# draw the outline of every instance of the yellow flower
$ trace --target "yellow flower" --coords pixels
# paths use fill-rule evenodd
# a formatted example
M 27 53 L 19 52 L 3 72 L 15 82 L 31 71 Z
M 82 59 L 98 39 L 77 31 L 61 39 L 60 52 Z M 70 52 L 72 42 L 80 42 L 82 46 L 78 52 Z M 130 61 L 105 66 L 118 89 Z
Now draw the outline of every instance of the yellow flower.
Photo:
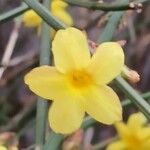
M 146 122 L 147 121 L 145 117 L 142 113 L 134 113 L 136 114 L 132 114 L 129 118 L 127 124 L 123 123 L 124 122 L 119 122 L 115 124 L 115 126 L 121 139 L 120 140 L 113 143 L 108 146 L 107 150 L 150 150 L 150 127 L 144 127 L 144 125 Z
M 0 146 L 0 150 L 7 150 L 7 148 L 5 146 L 1 145 Z
M 70 13 L 67 13 L 66 9 L 68 6 L 66 3 L 61 0 L 53 0 L 51 6 L 51 11 L 54 16 L 58 19 L 66 24 L 66 25 L 71 26 L 73 25 L 73 21 L 70 15 L 68 14 Z M 36 12 L 32 10 L 28 10 L 30 11 L 25 12 L 23 16 L 23 21 L 25 25 L 25 26 L 30 27 L 39 27 L 41 24 L 42 20 L 38 14 L 36 14 Z
M 23 21 L 25 25 L 25 26 L 30 27 L 39 27 L 41 24 L 42 20 L 38 14 L 35 14 L 37 13 L 33 10 L 28 10 L 30 11 L 25 12 L 23 16 Z
M 66 9 L 68 6 L 69 5 L 61 0 L 53 0 L 51 6 L 51 11 L 54 16 L 58 19 L 66 24 L 66 25 L 71 26 L 73 25 L 73 21 L 70 15 L 66 10 Z
M 92 117 L 101 122 L 107 124 L 111 124 L 122 119 L 122 108 L 118 97 L 112 89 L 106 85 L 120 73 L 124 64 L 124 54 L 122 49 L 118 43 L 112 42 L 107 42 L 100 45 L 97 49 L 95 53 L 91 59 L 88 44 L 86 37 L 80 30 L 71 27 L 64 30 L 60 30 L 57 32 L 52 44 L 52 50 L 54 58 L 55 67 L 51 66 L 44 66 L 38 67 L 34 69 L 25 76 L 25 82 L 30 88 L 33 92 L 40 96 L 44 98 L 53 100 L 52 106 L 49 110 L 49 119 L 50 125 L 53 130 L 58 133 L 70 133 L 74 131 L 79 128 L 86 112 Z

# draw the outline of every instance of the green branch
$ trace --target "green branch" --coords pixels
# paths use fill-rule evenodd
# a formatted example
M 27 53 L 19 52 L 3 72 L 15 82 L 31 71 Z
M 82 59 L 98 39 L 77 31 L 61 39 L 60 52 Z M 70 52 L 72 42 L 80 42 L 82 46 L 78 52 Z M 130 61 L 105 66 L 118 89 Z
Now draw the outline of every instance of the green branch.
M 149 103 L 144 100 L 138 92 L 131 87 L 122 77 L 117 77 L 115 80 L 117 85 L 120 89 L 121 90 L 125 93 L 128 98 L 132 100 L 132 101 L 139 109 L 147 118 L 150 122 L 150 107 Z
M 98 9 L 100 9 L 101 8 L 102 9 L 101 10 L 105 9 L 106 12 L 109 9 L 109 11 L 112 10 L 110 11 L 114 11 L 126 9 L 126 7 L 130 7 L 129 6 L 128 4 L 122 5 L 121 6 L 117 4 L 116 6 L 115 3 L 110 4 L 112 5 L 109 4 L 109 5 L 105 3 L 102 5 L 104 6 L 98 6 L 102 4 L 98 3 L 97 5 L 96 2 L 85 2 L 87 3 L 77 0 L 66 0 L 66 2 L 70 3 L 68 4 L 84 7 L 93 9 L 90 7 L 97 7 L 97 8 Z M 0 15 L 0 23 L 4 23 L 18 16 L 23 14 L 26 11 L 30 9 L 28 5 L 27 7 L 27 5 L 23 3 L 22 5 L 10 11 Z M 134 2 L 139 3 L 144 3 L 149 1 L 147 0 L 137 0 Z M 117 7 L 116 10 L 113 8 Z M 109 8 L 105 8 L 108 6 Z M 131 9 L 132 9 L 131 5 L 130 8 Z M 119 8 L 122 7 L 121 9 Z M 133 9 L 135 9 L 134 7 Z M 79 2 L 81 3 L 78 3 Z M 99 8 L 98 7 L 100 7 L 100 8 Z M 102 8 L 101 7 L 102 7 L 104 8 Z
M 45 142 L 45 134 L 46 126 L 47 116 L 47 112 L 48 106 L 47 101 L 40 97 L 38 97 L 37 105 L 36 120 L 36 149 L 40 149 L 41 150 L 43 145 Z M 41 41 L 40 54 L 39 63 L 40 61 L 40 66 L 45 65 L 50 65 L 50 33 L 50 29 L 48 25 L 44 22 L 42 24 L 41 37 Z M 50 0 L 44 0 L 44 10 L 45 8 L 49 9 L 50 4 Z
M 141 3 L 143 3 L 147 1 L 145 0 L 140 0 L 132 2 L 134 3 L 134 7 L 133 5 L 130 5 L 130 3 L 115 3 L 117 2 L 109 3 L 102 3 L 90 1 L 73 0 L 63 0 L 66 2 L 71 5 L 73 5 L 83 7 L 90 9 L 96 10 L 111 11 L 117 11 L 128 10 L 132 10 L 141 9 L 142 7 L 143 6 L 138 4 Z
M 122 12 L 114 12 L 110 13 L 109 17 L 110 16 L 106 25 L 102 33 L 101 32 L 101 36 L 98 38 L 97 42 L 100 43 L 108 41 L 111 41 L 113 37 L 114 33 L 115 32 L 117 27 L 120 22 L 120 20 L 121 20 L 124 13 L 125 12 L 120 11 Z
M 58 150 L 58 148 L 62 141 L 65 137 L 64 135 L 53 133 L 55 132 L 51 132 L 48 138 L 46 143 L 45 144 L 43 148 L 43 150 L 51 150 L 49 149 L 54 150 Z
M 35 0 L 22 0 L 31 8 L 40 16 L 41 16 L 46 23 L 56 30 L 62 29 L 66 27 L 65 25 L 54 17 L 49 10 L 50 9 L 45 9 L 45 7 L 41 4 Z
M 12 10 L 0 15 L 0 23 L 4 23 L 22 14 L 28 10 L 29 10 L 29 8 L 24 2 L 22 5 Z

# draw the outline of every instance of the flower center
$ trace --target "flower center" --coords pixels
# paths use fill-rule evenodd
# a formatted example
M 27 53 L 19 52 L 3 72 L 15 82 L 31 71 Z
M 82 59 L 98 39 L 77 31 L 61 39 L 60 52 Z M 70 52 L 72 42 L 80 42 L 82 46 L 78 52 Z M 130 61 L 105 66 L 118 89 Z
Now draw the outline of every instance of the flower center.
M 135 135 L 132 135 L 127 138 L 127 142 L 131 148 L 137 148 L 141 146 L 141 144 L 142 144 L 140 139 Z
M 92 81 L 92 78 L 90 74 L 83 70 L 81 71 L 76 70 L 70 73 L 69 74 L 69 78 L 72 85 L 76 88 L 81 88 L 86 87 L 90 85 L 91 85 Z

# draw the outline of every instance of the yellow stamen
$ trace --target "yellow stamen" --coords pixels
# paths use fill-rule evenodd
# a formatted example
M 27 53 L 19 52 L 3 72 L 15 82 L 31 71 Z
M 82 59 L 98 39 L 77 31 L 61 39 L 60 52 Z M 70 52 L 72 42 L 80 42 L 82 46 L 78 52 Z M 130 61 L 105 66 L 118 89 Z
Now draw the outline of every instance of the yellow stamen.
M 131 134 L 130 136 L 126 137 L 126 143 L 131 146 L 136 147 L 140 147 L 142 143 L 141 144 L 141 139 L 136 135 Z
M 90 74 L 87 72 L 83 70 L 82 71 L 76 70 L 74 72 L 73 70 L 70 74 L 69 72 L 69 79 L 71 83 L 75 88 L 79 88 L 86 87 L 90 85 L 92 85 L 90 84 L 94 81 L 93 80 Z

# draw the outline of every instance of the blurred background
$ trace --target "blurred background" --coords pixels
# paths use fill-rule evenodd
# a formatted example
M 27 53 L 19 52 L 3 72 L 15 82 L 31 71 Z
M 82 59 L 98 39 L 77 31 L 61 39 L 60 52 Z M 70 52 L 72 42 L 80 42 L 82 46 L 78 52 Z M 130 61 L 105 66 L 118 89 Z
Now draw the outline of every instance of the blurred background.
M 19 141 L 19 149 L 25 149 L 30 146 L 34 144 L 35 137 L 34 133 L 35 125 L 35 114 L 36 112 L 35 107 L 36 97 L 28 88 L 25 84 L 23 79 L 25 74 L 33 68 L 39 65 L 39 53 L 40 37 L 37 32 L 37 28 L 32 28 L 26 27 L 22 22 L 17 29 L 14 24 L 14 20 L 12 20 L 7 22 L 0 25 L 0 93 L 0 132 L 2 133 L 8 131 L 14 132 L 17 135 L 15 135 Z M 126 45 L 124 46 L 124 50 L 126 58 L 126 65 L 130 68 L 137 71 L 141 75 L 141 80 L 137 84 L 133 84 L 134 88 L 138 90 L 141 93 L 150 91 L 150 7 L 149 2 L 144 4 L 142 12 L 132 11 L 126 11 L 116 31 L 114 36 L 113 41 L 126 40 Z M 75 6 L 70 6 L 68 10 L 73 18 L 74 20 L 74 26 L 82 30 L 85 30 L 90 40 L 96 42 L 103 30 L 107 22 L 108 18 L 108 13 L 103 11 L 97 10 L 93 11 L 88 9 Z M 98 123 L 93 126 L 87 130 L 84 134 L 80 132 L 79 135 L 87 149 L 91 149 L 90 148 L 91 143 L 94 144 L 111 137 L 115 135 L 115 131 L 113 127 L 108 126 L 104 125 Z M 4 58 L 4 54 L 14 28 L 19 35 L 18 36 L 11 56 L 6 67 L 2 66 L 2 62 Z M 0 0 L 0 14 L 7 12 L 19 6 L 20 4 L 20 0 Z M 125 120 L 131 112 L 135 112 L 137 109 L 132 105 L 125 110 L 124 115 Z M 118 91 L 120 94 L 121 99 L 124 99 L 124 95 Z M 111 2 L 108 0 L 105 2 Z M 116 90 L 118 90 L 115 86 Z

